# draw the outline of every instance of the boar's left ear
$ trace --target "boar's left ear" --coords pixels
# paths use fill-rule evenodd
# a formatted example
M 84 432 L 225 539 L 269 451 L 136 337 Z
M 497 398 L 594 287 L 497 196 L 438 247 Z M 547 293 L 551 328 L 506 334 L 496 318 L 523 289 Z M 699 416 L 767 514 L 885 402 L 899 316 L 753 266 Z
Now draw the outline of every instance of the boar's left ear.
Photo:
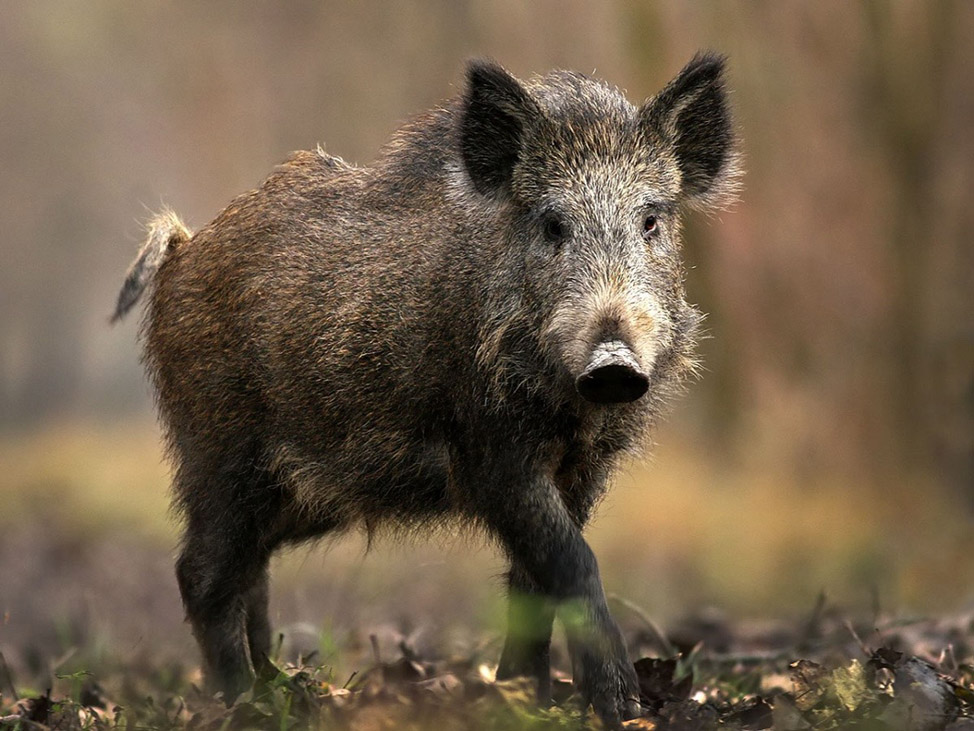
M 527 127 L 542 114 L 537 104 L 520 83 L 504 69 L 492 61 L 478 60 L 470 63 L 467 74 L 468 84 L 463 103 L 460 136 L 461 155 L 468 173 L 477 190 L 484 195 L 493 195 L 509 188 L 514 167 L 520 156 Z
M 738 146 L 729 110 L 723 80 L 724 58 L 715 54 L 707 53 L 697 55 L 659 94 L 640 109 L 640 123 L 648 126 L 654 137 L 672 144 L 682 179 L 681 194 L 691 206 L 703 208 L 722 205 L 733 201 L 741 173 Z

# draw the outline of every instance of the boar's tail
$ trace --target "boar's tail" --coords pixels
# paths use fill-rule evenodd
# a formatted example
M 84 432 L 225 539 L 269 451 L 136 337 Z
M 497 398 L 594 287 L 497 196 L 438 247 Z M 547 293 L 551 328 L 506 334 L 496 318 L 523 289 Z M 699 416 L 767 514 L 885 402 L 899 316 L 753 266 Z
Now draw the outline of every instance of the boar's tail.
M 147 238 L 137 257 L 130 267 L 118 297 L 116 306 L 110 320 L 113 323 L 123 318 L 137 301 L 170 250 L 176 246 L 189 240 L 192 234 L 173 211 L 166 209 L 153 217 L 147 224 Z

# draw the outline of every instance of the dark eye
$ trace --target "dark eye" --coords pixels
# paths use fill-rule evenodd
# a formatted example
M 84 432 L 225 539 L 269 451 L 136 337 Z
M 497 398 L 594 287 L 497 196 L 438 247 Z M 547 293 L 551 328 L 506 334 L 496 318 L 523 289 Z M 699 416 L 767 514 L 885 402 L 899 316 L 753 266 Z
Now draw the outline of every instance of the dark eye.
M 643 223 L 643 236 L 648 239 L 656 233 L 659 227 L 658 217 L 654 214 L 650 214 L 645 216 Z
M 566 226 L 557 215 L 550 213 L 543 218 L 543 234 L 546 240 L 553 244 L 559 244 L 563 242 L 567 235 Z

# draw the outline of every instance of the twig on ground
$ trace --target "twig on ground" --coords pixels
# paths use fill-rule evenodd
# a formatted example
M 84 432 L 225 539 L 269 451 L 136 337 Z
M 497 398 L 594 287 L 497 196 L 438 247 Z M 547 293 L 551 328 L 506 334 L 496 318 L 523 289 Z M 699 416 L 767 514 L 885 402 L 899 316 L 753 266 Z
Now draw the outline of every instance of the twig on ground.
M 628 610 L 637 616 L 645 625 L 653 640 L 666 657 L 673 657 L 678 654 L 678 650 L 666 637 L 662 630 L 656 623 L 641 607 L 629 600 L 616 594 L 609 594 L 607 598 L 610 602 L 614 602 Z

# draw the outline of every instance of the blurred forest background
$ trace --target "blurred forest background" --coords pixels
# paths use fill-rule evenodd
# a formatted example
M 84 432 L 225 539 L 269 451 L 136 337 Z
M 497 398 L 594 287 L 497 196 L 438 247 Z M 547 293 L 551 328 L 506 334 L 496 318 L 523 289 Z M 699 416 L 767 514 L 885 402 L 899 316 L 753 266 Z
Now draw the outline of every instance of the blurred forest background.
M 400 122 L 460 91 L 465 59 L 488 54 L 522 77 L 561 66 L 595 74 L 621 87 L 635 103 L 655 93 L 701 47 L 728 54 L 732 100 L 745 144 L 747 174 L 740 204 L 712 219 L 690 216 L 686 234 L 690 297 L 709 313 L 703 376 L 660 431 L 655 456 L 620 479 L 590 532 L 610 592 L 623 594 L 665 621 L 706 606 L 751 616 L 809 609 L 820 589 L 846 604 L 892 611 L 952 611 L 974 602 L 974 4 L 967 2 L 623 2 L 472 0 L 253 3 L 45 2 L 5 1 L 0 14 L 0 445 L 0 650 L 23 659 L 93 637 L 146 649 L 167 643 L 189 653 L 170 564 L 176 532 L 165 516 L 167 475 L 136 344 L 137 316 L 112 329 L 107 318 L 150 211 L 169 204 L 195 229 L 209 221 L 233 196 L 254 186 L 292 150 L 321 145 L 350 161 L 366 164 Z M 278 563 L 274 603 L 277 622 L 325 638 L 374 621 L 498 629 L 499 559 L 473 542 L 363 546 L 349 539 Z

